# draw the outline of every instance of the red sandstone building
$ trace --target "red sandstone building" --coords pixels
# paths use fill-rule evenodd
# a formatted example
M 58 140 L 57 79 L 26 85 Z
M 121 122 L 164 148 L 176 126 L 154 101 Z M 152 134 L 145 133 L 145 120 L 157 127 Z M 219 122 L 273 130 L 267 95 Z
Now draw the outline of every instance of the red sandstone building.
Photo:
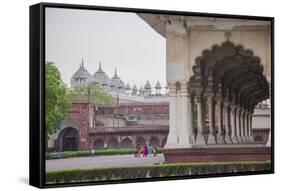
M 72 107 L 66 119 L 62 120 L 61 127 L 50 138 L 48 142 L 48 150 L 51 151 L 82 150 L 89 150 L 93 147 L 97 149 L 129 148 L 133 148 L 137 145 L 150 144 L 159 147 L 163 147 L 166 142 L 169 129 L 169 104 L 165 102 L 163 103 L 126 103 L 106 105 L 93 105 L 90 103 L 81 101 L 72 103 Z M 270 108 L 261 106 L 255 109 L 255 114 L 253 120 L 253 135 L 255 142 L 264 143 L 264 145 L 267 141 L 270 128 Z

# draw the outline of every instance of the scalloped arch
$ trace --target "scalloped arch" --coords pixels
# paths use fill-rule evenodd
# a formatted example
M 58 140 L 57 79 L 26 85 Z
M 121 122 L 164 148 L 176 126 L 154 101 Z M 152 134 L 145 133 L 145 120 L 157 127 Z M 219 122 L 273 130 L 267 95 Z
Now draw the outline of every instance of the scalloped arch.
M 251 96 L 248 94 L 255 93 L 251 98 L 255 101 L 269 97 L 269 89 L 266 78 L 263 75 L 263 66 L 261 65 L 261 61 L 259 57 L 255 56 L 253 51 L 246 49 L 241 45 L 234 45 L 232 42 L 226 41 L 220 45 L 214 44 L 211 49 L 202 50 L 202 55 L 195 59 L 195 66 L 192 67 L 193 75 L 190 79 L 190 89 L 191 93 L 198 94 L 212 92 L 221 94 L 221 97 L 227 97 L 227 100 L 236 102 L 240 105 L 246 105 L 243 100 L 248 100 L 244 96 Z M 229 95 L 234 94 L 236 95 Z

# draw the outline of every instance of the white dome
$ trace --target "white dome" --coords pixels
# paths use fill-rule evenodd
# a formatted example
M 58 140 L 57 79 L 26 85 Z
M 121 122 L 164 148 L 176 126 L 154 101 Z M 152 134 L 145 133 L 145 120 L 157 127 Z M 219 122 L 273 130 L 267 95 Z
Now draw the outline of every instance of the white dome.
M 127 83 L 126 88 L 126 90 L 131 90 L 131 88 L 129 84 L 130 83 Z
M 155 87 L 157 89 L 161 89 L 161 85 L 158 80 Z
M 83 60 L 82 63 L 79 68 L 72 76 L 73 79 L 78 78 L 90 78 L 91 76 L 91 75 L 84 67 Z
M 91 77 L 91 74 L 85 69 L 84 64 L 82 59 L 82 64 L 80 64 L 80 66 L 78 70 L 72 75 L 71 80 L 71 87 L 74 87 L 78 85 L 83 84 L 87 82 L 88 82 Z
M 110 79 L 107 74 L 103 71 L 101 67 L 101 63 L 100 63 L 98 71 L 94 73 L 95 74 L 91 77 L 90 81 L 98 84 L 102 86 L 109 86 L 110 84 Z
M 116 69 L 115 68 L 115 73 L 111 80 L 111 85 L 109 86 L 114 87 L 117 89 L 125 89 L 125 85 L 123 81 L 118 77 Z
M 137 91 L 138 90 L 136 85 L 134 85 L 132 89 L 132 90 Z
M 147 80 L 145 85 L 144 88 L 144 89 L 149 90 L 147 89 L 151 89 L 151 86 L 148 80 Z

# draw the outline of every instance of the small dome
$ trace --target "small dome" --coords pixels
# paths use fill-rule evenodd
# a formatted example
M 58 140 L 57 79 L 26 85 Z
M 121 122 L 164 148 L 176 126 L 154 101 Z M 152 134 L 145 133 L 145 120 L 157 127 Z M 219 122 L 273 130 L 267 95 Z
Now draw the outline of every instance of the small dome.
M 137 92 L 138 90 L 136 85 L 134 85 L 132 89 L 132 95 L 137 95 Z
M 72 78 L 87 78 L 87 79 L 91 77 L 91 74 L 85 69 L 84 64 L 82 59 L 82 63 L 77 71 L 73 74 Z
M 97 83 L 103 86 L 109 86 L 110 84 L 110 79 L 106 73 L 102 70 L 101 66 L 101 62 L 100 62 L 98 71 L 94 73 L 94 75 L 92 76 L 90 81 L 93 82 Z
M 131 88 L 129 84 L 130 83 L 127 83 L 126 88 L 126 90 L 131 90 Z
M 78 70 L 72 75 L 71 80 L 71 86 L 72 88 L 78 85 L 83 84 L 88 82 L 91 76 L 91 74 L 85 69 L 84 64 L 82 59 L 82 64 L 80 64 L 80 66 Z
M 132 89 L 133 91 L 137 91 L 138 90 L 135 84 Z
M 148 80 L 147 80 L 145 85 L 144 88 L 145 89 L 151 89 L 151 86 Z
M 115 68 L 115 73 L 113 77 L 111 79 L 111 87 L 115 87 L 119 89 L 125 89 L 125 85 L 123 81 L 119 78 L 117 74 L 117 70 Z
M 161 85 L 158 80 L 155 87 L 157 89 L 161 89 Z
M 144 88 L 141 86 L 139 90 L 139 93 L 142 94 L 144 93 Z

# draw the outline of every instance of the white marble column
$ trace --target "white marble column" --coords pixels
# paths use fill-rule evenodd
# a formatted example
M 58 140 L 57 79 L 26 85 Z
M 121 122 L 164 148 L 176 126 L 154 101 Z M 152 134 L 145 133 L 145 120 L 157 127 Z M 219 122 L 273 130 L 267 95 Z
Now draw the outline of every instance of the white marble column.
M 241 132 L 241 108 L 239 107 L 237 107 L 236 112 L 236 131 L 238 142 L 240 143 L 244 142 L 242 141 Z
M 241 119 L 240 117 L 241 123 L 241 134 L 242 142 L 245 143 L 246 143 L 245 132 L 245 111 L 242 107 L 241 110 Z
M 190 104 L 189 98 L 187 97 L 186 84 L 190 78 L 192 73 L 190 73 L 187 66 L 189 65 L 189 58 L 187 53 L 188 47 L 187 38 L 188 38 L 186 29 L 184 21 L 180 20 L 170 20 L 165 24 L 166 38 L 166 79 L 168 83 L 169 87 L 170 104 L 169 109 L 169 133 L 165 147 L 166 148 L 173 148 L 190 147 L 189 140 L 188 129 L 190 125 L 189 115 L 188 113 L 190 110 L 189 104 Z
M 216 144 L 215 131 L 215 121 L 214 104 L 213 95 L 210 95 L 207 97 L 208 101 L 208 107 L 209 123 L 209 129 L 208 140 L 208 144 Z
M 225 130 L 225 141 L 227 144 L 231 144 L 232 142 L 230 136 L 230 131 L 229 133 L 230 127 L 230 115 L 229 104 L 228 102 L 224 102 L 225 113 L 226 117 Z
M 203 108 L 203 97 L 199 95 L 199 96 L 196 97 L 197 103 L 197 109 L 198 125 L 198 132 L 196 138 L 196 145 L 206 145 L 205 138 L 204 139 L 205 127 L 205 120 Z
M 190 101 L 191 109 L 190 113 L 187 114 L 190 115 L 190 122 L 191 128 L 187 129 L 189 130 L 189 137 L 190 143 L 195 144 L 195 140 L 194 127 L 194 96 L 192 96 L 189 94 L 188 96 L 190 97 Z
M 180 130 L 179 131 L 179 143 L 178 147 L 183 148 L 188 148 L 192 147 L 192 146 L 189 139 L 189 134 L 190 130 L 192 127 L 191 110 L 190 96 L 187 91 L 187 82 L 181 82 L 180 85 L 180 98 L 181 104 L 179 105 L 180 109 L 179 118 L 178 118 L 180 121 L 181 122 L 179 126 Z
M 169 132 L 166 143 L 165 148 L 176 148 L 178 144 L 177 137 L 177 118 L 176 120 L 177 114 L 177 97 L 176 87 L 175 83 L 169 83 Z
M 217 142 L 219 144 L 224 144 L 225 142 L 223 132 L 223 109 L 221 100 L 217 99 L 216 108 L 217 106 L 218 116 L 218 127 Z
M 249 114 L 247 110 L 245 112 L 245 138 L 246 142 L 249 142 L 249 133 L 248 135 L 249 131 L 249 119 L 248 121 Z
M 250 111 L 249 118 L 249 141 L 253 143 L 254 141 L 252 134 L 252 114 Z
M 237 126 L 236 123 L 236 105 L 232 105 L 230 106 L 231 112 L 231 137 L 232 143 L 238 143 L 238 141 L 236 131 Z

